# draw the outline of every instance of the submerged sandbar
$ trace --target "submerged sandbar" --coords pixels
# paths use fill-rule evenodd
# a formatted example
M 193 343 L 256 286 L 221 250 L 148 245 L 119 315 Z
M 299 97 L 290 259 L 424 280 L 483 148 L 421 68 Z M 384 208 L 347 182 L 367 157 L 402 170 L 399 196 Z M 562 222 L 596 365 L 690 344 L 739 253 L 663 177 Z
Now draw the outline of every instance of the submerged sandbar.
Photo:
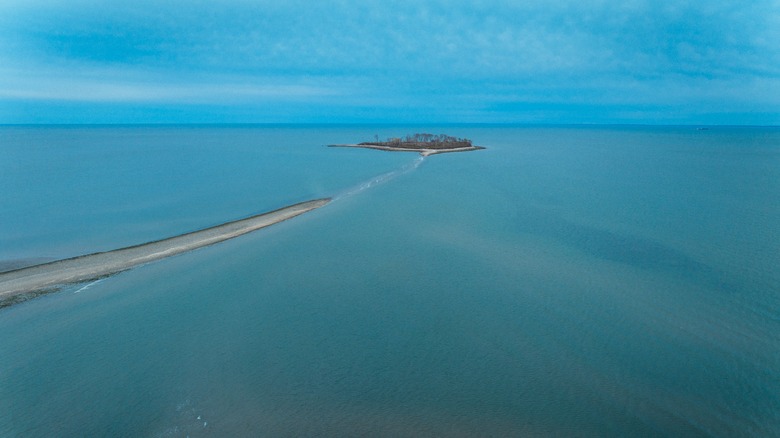
M 0 273 L 0 307 L 4 307 L 53 290 L 64 284 L 77 283 L 99 279 L 140 265 L 227 240 L 281 222 L 325 205 L 330 201 L 330 197 L 299 203 L 269 212 L 161 240 L 105 252 L 96 253 L 37 265 Z

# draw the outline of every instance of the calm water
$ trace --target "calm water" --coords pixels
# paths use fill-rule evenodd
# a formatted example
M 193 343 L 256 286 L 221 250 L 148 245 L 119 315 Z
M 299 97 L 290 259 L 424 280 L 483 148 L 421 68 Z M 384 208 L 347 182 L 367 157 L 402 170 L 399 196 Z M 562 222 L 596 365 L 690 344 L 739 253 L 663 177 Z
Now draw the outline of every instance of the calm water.
M 780 436 L 780 130 L 772 128 L 525 127 L 286 127 L 0 127 L 0 260 L 73 256 L 157 239 L 322 196 L 339 196 L 337 201 L 317 211 L 244 237 L 0 310 L 0 436 L 348 436 L 353 435 L 432 436 L 643 436 L 652 435 Z M 322 145 L 416 132 L 430 131 L 470 137 L 489 150 L 419 159 L 413 154 L 327 148 Z

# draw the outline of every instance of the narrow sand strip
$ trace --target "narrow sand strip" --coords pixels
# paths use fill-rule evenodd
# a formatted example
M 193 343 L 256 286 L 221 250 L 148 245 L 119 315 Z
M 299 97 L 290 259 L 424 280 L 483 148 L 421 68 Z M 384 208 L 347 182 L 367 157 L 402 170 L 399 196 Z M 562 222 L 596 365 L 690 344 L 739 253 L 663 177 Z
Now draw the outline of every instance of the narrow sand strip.
M 381 150 L 385 151 L 404 152 L 416 152 L 425 157 L 432 155 L 453 152 L 465 152 L 485 149 L 484 147 L 478 146 L 443 149 L 429 149 L 407 148 L 386 146 L 374 145 L 348 144 L 331 144 L 327 147 L 342 147 L 361 148 Z
M 266 213 L 181 235 L 161 240 L 115 250 L 76 257 L 0 273 L 0 308 L 54 289 L 62 284 L 77 283 L 102 278 L 136 266 L 227 240 L 255 230 L 269 226 L 326 205 L 331 200 L 327 198 L 304 202 Z

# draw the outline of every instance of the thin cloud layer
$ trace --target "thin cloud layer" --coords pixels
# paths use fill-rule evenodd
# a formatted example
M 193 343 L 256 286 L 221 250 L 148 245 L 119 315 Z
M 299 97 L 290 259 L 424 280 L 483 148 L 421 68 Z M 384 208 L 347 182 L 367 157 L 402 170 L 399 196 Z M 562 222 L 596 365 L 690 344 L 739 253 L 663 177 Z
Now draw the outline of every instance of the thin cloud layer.
M 26 122 L 14 116 L 15 108 L 41 107 L 39 121 L 57 121 L 57 109 L 45 109 L 47 99 L 61 103 L 91 101 L 134 107 L 133 114 L 143 114 L 144 107 L 157 114 L 168 105 L 188 105 L 188 111 L 212 114 L 214 122 L 232 121 L 239 112 L 243 122 L 268 122 L 269 106 L 277 105 L 296 121 L 332 122 L 376 121 L 383 110 L 389 121 L 471 122 L 565 122 L 720 123 L 779 124 L 775 109 L 780 103 L 780 8 L 774 1 L 669 2 L 635 1 L 479 2 L 283 2 L 137 2 L 118 4 L 93 1 L 4 3 L 0 8 L 0 100 L 0 118 L 6 122 Z M 178 119 L 161 121 L 186 122 L 187 112 L 177 111 Z M 243 108 L 216 111 L 211 106 Z M 252 107 L 265 107 L 253 116 Z M 109 76 L 91 73 L 110 70 Z M 298 117 L 293 107 L 302 106 Z

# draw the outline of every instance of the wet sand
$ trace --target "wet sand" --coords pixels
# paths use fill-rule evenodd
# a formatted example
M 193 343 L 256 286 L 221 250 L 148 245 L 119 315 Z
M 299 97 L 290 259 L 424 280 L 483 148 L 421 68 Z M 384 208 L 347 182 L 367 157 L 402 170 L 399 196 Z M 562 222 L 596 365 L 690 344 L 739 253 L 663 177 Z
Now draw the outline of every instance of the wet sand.
M 455 152 L 465 152 L 485 149 L 484 147 L 478 146 L 444 149 L 409 148 L 408 148 L 374 145 L 348 144 L 332 144 L 327 147 L 344 147 L 363 148 L 387 151 L 412 152 L 416 152 L 425 157 L 436 154 Z
M 4 307 L 57 289 L 61 285 L 95 280 L 147 263 L 220 242 L 272 225 L 326 205 L 331 200 L 327 198 L 299 203 L 270 212 L 161 240 L 115 250 L 76 257 L 0 273 L 0 307 Z

